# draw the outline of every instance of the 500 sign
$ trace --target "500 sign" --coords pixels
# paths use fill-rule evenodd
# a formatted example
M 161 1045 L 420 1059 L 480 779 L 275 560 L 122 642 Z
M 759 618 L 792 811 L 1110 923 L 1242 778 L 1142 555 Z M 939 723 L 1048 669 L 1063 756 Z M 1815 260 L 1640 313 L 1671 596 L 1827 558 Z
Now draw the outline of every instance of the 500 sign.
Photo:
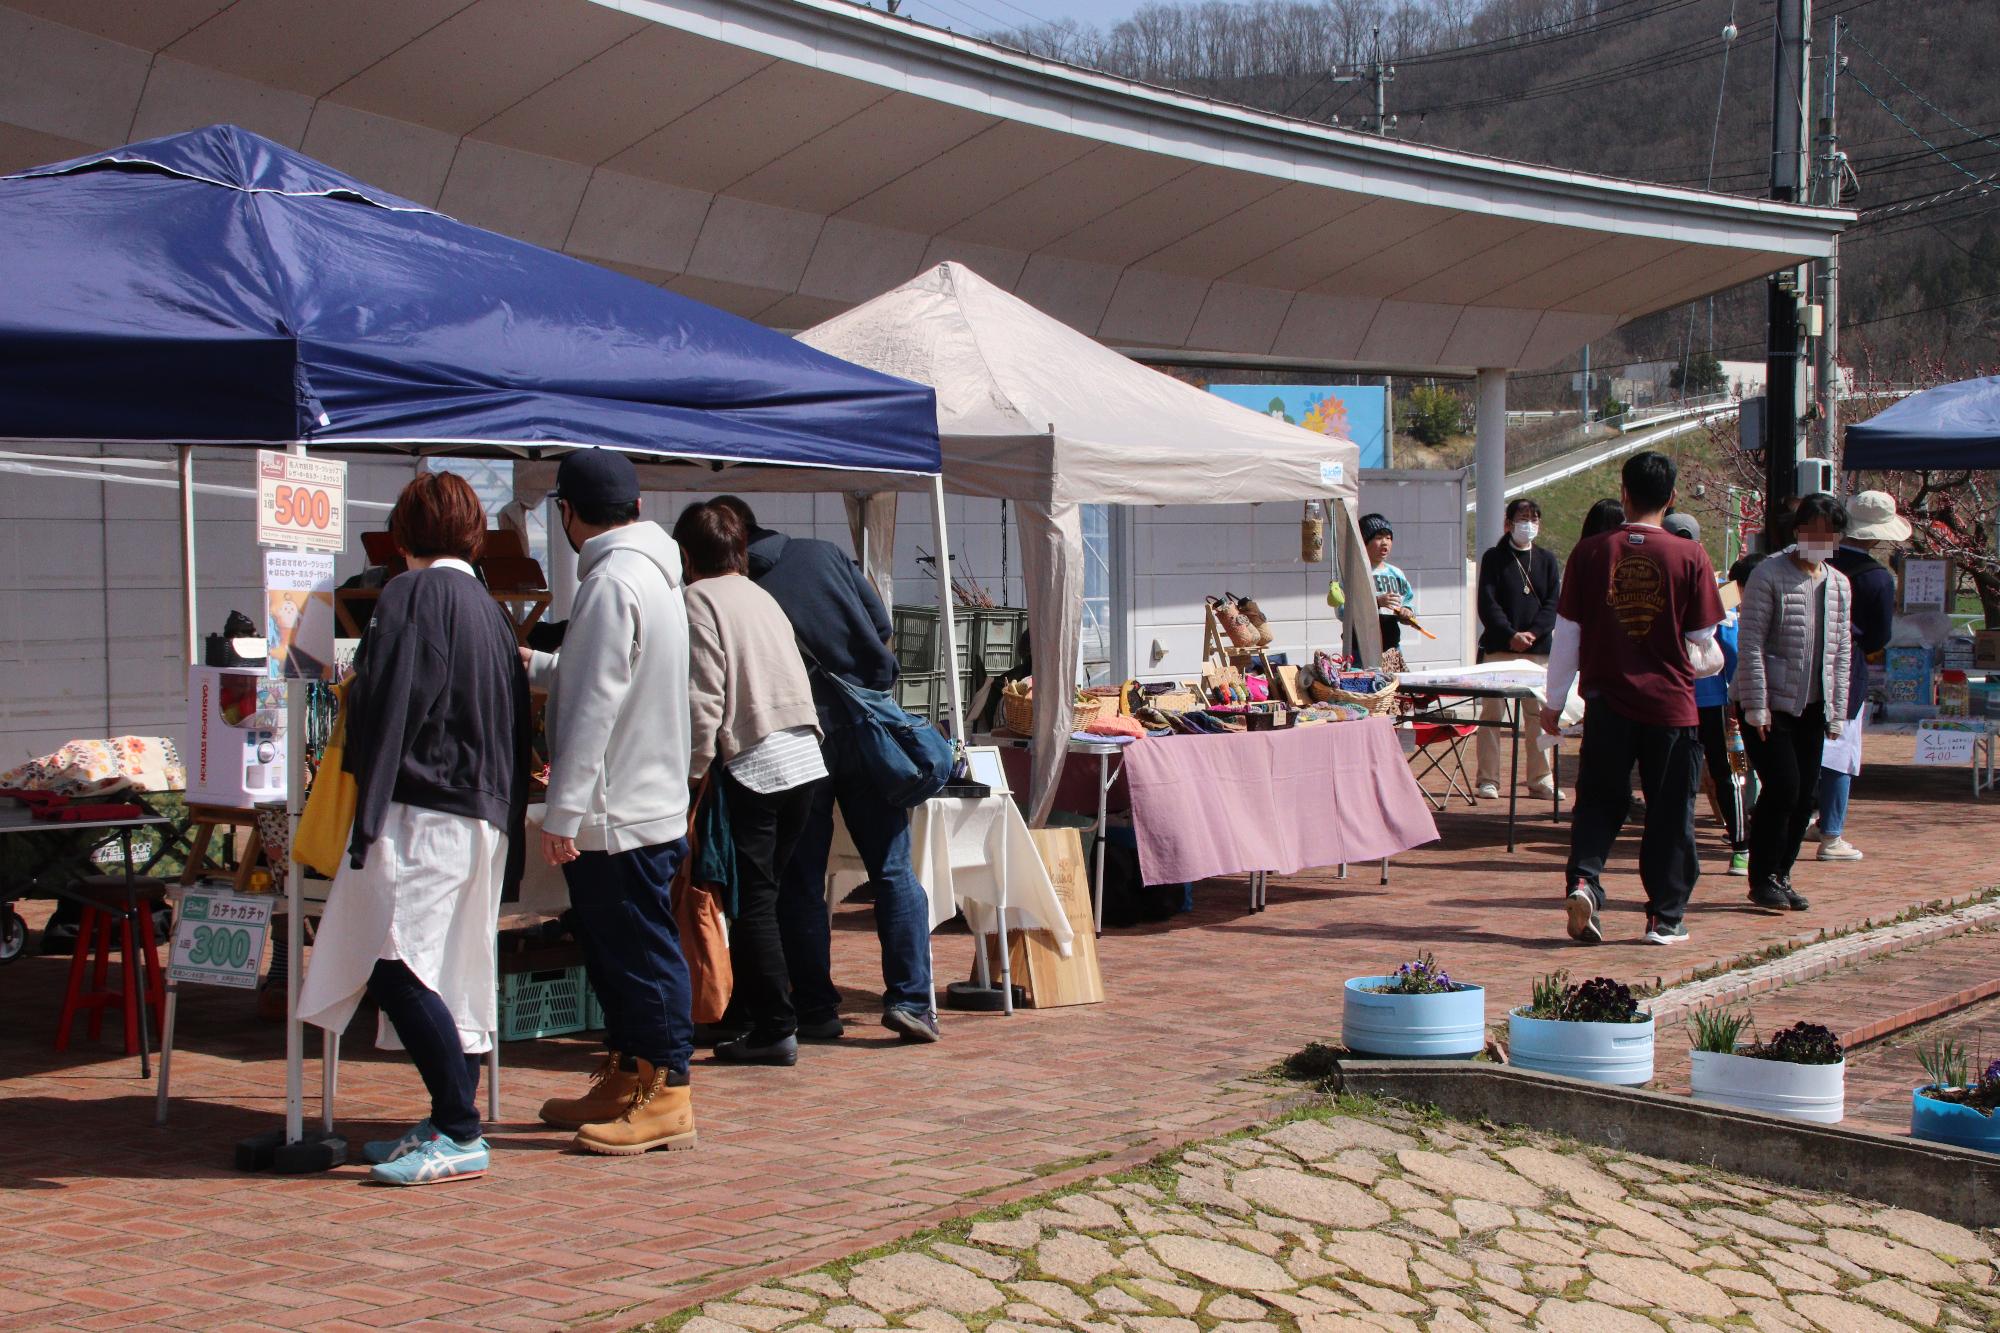
M 259 451 L 257 457 L 258 525 L 257 538 L 260 545 L 339 553 L 345 549 L 345 497 L 346 463 L 270 451 Z

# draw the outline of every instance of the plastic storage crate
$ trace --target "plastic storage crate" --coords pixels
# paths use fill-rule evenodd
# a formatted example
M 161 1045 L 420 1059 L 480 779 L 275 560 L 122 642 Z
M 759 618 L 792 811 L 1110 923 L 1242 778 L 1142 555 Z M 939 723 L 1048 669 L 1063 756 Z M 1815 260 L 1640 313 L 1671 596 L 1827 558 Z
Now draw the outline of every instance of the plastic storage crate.
M 899 676 L 894 688 L 894 695 L 898 704 L 907 711 L 936 725 L 944 720 L 949 704 L 945 673 L 939 672 L 921 672 L 905 671 Z M 972 672 L 961 672 L 959 676 L 960 696 L 963 703 L 970 704 L 974 687 Z
M 1012 608 L 980 608 L 975 611 L 972 632 L 972 659 L 989 676 L 1005 674 L 1020 662 L 1017 647 L 1020 636 L 1027 628 L 1028 614 L 1027 610 Z
M 897 605 L 891 613 L 894 650 L 899 667 L 906 672 L 935 672 L 938 665 L 937 641 L 939 614 L 937 607 Z M 972 638 L 975 626 L 975 611 L 971 608 L 957 608 L 954 613 L 954 621 L 957 669 L 963 672 L 969 669 L 972 661 Z
M 572 966 L 517 973 L 503 973 L 499 978 L 500 1041 L 512 1041 L 570 1034 L 585 1030 L 590 997 L 583 967 Z

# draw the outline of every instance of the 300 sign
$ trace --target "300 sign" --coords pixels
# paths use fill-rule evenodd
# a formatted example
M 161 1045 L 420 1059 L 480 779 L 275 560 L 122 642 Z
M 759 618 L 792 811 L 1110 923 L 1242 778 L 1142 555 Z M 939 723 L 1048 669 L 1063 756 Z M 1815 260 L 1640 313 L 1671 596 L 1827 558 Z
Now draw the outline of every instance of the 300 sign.
M 190 966 L 241 969 L 248 963 L 253 944 L 250 931 L 241 928 L 198 926 L 193 929 L 192 944 L 186 960 Z

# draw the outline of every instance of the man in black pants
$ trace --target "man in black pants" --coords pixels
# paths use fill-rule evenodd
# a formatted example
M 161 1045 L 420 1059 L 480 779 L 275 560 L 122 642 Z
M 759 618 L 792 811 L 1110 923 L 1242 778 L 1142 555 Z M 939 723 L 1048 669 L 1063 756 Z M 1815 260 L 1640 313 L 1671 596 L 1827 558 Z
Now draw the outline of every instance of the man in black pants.
M 1622 526 L 1582 542 L 1571 554 L 1558 606 L 1542 725 L 1553 736 L 1573 685 L 1581 690 L 1586 710 L 1564 896 L 1568 935 L 1581 943 L 1601 943 L 1602 869 L 1630 809 L 1629 776 L 1637 763 L 1646 807 L 1639 866 L 1648 901 L 1645 941 L 1668 946 L 1689 938 L 1682 919 L 1699 873 L 1692 822 L 1700 761 L 1694 681 L 1721 668 L 1714 630 L 1724 617 L 1708 555 L 1698 544 L 1668 535 L 1660 525 L 1675 496 L 1676 468 L 1671 458 L 1646 450 L 1627 460 L 1622 473 L 1622 500 L 1628 519 Z

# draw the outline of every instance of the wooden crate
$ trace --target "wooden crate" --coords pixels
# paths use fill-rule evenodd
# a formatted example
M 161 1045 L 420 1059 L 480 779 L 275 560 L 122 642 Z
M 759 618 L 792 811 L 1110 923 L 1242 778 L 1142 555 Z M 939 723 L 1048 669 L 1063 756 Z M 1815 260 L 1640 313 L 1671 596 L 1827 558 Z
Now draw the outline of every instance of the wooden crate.
M 1030 830 L 1063 906 L 1074 936 L 1070 958 L 1061 957 L 1051 933 L 1041 929 L 1009 932 L 1010 960 L 1014 983 L 1026 991 L 1028 1008 L 1047 1008 L 1099 1003 L 1104 999 L 1087 871 L 1079 831 L 1070 827 Z M 985 944 L 992 973 L 997 980 L 999 968 L 997 935 L 988 935 Z

